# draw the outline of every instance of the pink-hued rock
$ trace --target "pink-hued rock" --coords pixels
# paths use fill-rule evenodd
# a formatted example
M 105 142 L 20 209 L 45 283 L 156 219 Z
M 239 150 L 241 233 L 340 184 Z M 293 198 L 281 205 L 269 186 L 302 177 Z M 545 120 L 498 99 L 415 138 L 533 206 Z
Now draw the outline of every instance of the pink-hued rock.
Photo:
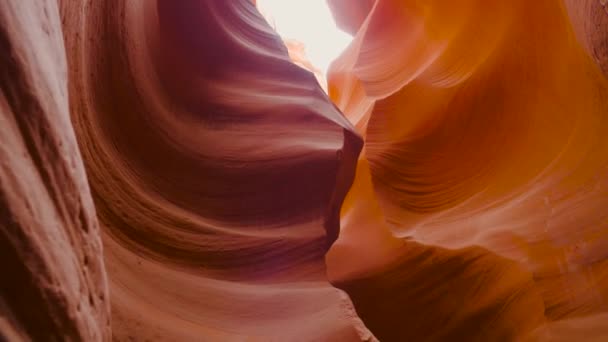
M 0 0 L 0 267 L 0 340 L 14 341 L 293 341 L 511 341 L 605 340 L 608 335 L 608 157 L 607 2 L 587 0 L 459 0 L 328 0 L 339 26 L 356 38 L 330 69 L 327 97 L 312 74 L 292 62 L 308 67 L 301 46 L 290 46 L 293 57 L 250 0 Z
M 608 75 L 608 2 L 605 0 L 565 0 L 564 2 L 570 16 L 576 36 L 588 53 L 596 62 L 600 67 L 604 73 Z
M 341 29 L 349 33 L 354 34 L 358 31 L 370 12 L 376 0 L 326 0 L 333 14 L 337 24 Z
M 69 341 L 101 341 L 110 339 L 110 310 L 108 288 L 99 227 L 85 172 L 69 115 L 66 60 L 58 7 L 56 1 L 0 1 L 0 265 L 2 269 L 0 284 L 0 340 L 5 341 Z
M 311 74 L 292 63 L 282 42 L 250 1 L 111 0 L 103 2 L 63 1 L 62 10 L 69 66 L 71 111 L 104 234 L 105 255 L 111 290 L 114 339 L 190 340 L 236 340 L 247 338 L 258 340 L 370 340 L 374 338 L 360 322 L 348 297 L 327 282 L 324 255 L 339 233 L 339 208 L 351 183 L 362 142 L 346 118 L 333 105 Z

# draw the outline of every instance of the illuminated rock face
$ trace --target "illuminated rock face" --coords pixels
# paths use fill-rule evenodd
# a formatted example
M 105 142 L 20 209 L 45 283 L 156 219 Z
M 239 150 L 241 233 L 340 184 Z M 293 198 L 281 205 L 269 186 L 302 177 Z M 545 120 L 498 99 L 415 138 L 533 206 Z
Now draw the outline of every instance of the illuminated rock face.
M 606 79 L 606 16 L 595 1 L 516 0 L 408 1 L 404 0 L 330 1 L 338 22 L 355 36 L 354 42 L 333 67 L 328 79 L 331 103 L 311 74 L 292 63 L 282 42 L 261 17 L 252 1 L 107 0 L 11 1 L 0 2 L 0 211 L 0 257 L 9 281 L 0 281 L 0 335 L 3 340 L 261 340 L 351 341 L 464 340 L 580 340 L 580 336 L 605 340 L 608 285 L 608 183 L 608 85 Z
M 590 335 L 607 336 L 600 331 L 608 305 L 608 225 L 606 208 L 608 204 L 608 121 L 608 90 L 606 78 L 584 51 L 590 51 L 598 65 L 605 67 L 606 25 L 606 16 L 597 2 L 569 2 L 568 10 L 557 1 L 490 1 L 428 2 L 378 0 L 357 32 L 354 43 L 335 64 L 328 77 L 330 95 L 366 139 L 355 182 L 344 205 L 341 235 L 327 256 L 331 281 L 348 292 L 365 324 L 381 340 L 509 340 L 517 338 L 549 338 L 558 330 L 574 340 L 588 329 Z M 345 258 L 365 249 L 373 257 Z M 592 12 L 594 25 L 583 26 Z M 585 42 L 582 49 L 576 41 L 574 32 Z M 583 320 L 578 329 L 568 319 Z M 571 28 L 568 13 L 574 18 L 575 30 Z M 343 13 L 339 7 L 334 10 L 338 17 Z

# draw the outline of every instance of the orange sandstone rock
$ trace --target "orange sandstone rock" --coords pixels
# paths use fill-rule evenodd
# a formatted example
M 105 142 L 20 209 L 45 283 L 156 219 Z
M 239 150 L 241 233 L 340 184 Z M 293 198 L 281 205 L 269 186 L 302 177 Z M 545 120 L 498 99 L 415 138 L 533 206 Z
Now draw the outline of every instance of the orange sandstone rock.
M 311 73 L 293 64 L 283 43 L 255 8 L 255 1 L 85 0 L 5 1 L 0 3 L 0 257 L 4 277 L 0 283 L 0 340 L 75 340 L 346 341 L 505 340 L 550 341 L 607 339 L 608 281 L 608 121 L 608 82 L 606 78 L 606 5 L 604 1 L 384 0 L 328 0 L 339 25 L 356 38 L 331 68 L 328 89 L 332 104 Z M 292 46 L 292 58 L 307 67 L 303 52 Z
M 601 321 L 606 310 L 608 226 L 606 222 L 608 153 L 607 137 L 608 83 L 596 63 L 603 64 L 601 53 L 597 53 L 602 30 L 579 26 L 589 11 L 572 2 L 567 6 L 555 1 L 406 1 L 378 0 L 357 32 L 354 42 L 333 66 L 328 77 L 330 96 L 366 139 L 355 182 L 344 205 L 341 236 L 326 256 L 333 282 L 348 291 L 365 323 L 382 340 L 435 340 L 462 338 L 473 340 L 517 339 L 543 327 L 543 323 L 577 318 Z M 362 257 L 345 258 L 358 250 L 373 251 L 373 262 Z M 604 12 L 595 12 L 593 23 L 605 21 Z M 375 203 L 373 210 L 361 203 Z M 582 328 L 571 338 L 584 335 Z

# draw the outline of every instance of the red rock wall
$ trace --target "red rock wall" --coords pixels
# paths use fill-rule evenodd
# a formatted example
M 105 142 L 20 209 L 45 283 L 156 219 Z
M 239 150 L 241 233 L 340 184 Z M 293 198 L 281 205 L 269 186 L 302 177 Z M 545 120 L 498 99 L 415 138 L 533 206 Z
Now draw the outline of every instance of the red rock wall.
M 313 339 L 357 340 L 371 336 L 357 319 L 347 295 L 329 285 L 325 273 L 324 254 L 339 232 L 339 208 L 354 176 L 354 167 L 362 142 L 344 116 L 331 103 L 310 73 L 294 65 L 289 59 L 286 48 L 249 1 L 200 1 L 196 2 L 115 0 L 102 2 L 63 2 L 64 29 L 70 66 L 70 100 L 74 122 L 103 230 L 106 261 L 111 290 L 114 339 L 195 340 L 203 336 L 209 340 L 233 340 L 246 337 L 258 340 L 289 340 L 303 336 Z
M 329 78 L 330 101 L 311 74 L 292 63 L 282 42 L 256 10 L 255 1 L 85 0 L 0 1 L 0 260 L 5 276 L 0 283 L 0 340 L 140 340 L 279 341 L 558 340 L 605 339 L 608 286 L 607 260 L 608 152 L 605 5 L 594 1 L 514 0 L 411 1 L 393 0 L 329 1 L 340 26 L 355 34 L 355 41 L 333 65 Z
M 0 341 L 34 340 L 39 341 L 85 340 L 90 341 L 109 340 L 111 335 L 108 285 L 102 252 L 99 224 L 69 114 L 68 85 L 65 50 L 58 6 L 55 1 L 1 1 L 0 6 L 0 264 L 2 268 L 0 279 Z

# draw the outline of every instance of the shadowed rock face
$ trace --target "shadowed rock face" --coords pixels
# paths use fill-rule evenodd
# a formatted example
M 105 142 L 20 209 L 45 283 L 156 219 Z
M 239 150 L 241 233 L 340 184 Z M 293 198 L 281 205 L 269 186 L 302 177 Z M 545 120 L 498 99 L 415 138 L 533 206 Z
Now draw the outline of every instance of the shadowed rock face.
M 85 4 L 71 1 L 64 3 L 64 32 L 70 65 L 70 95 L 72 114 L 104 234 L 105 254 L 112 292 L 113 334 L 117 339 L 138 338 L 181 340 L 207 336 L 215 341 L 249 336 L 265 340 L 303 336 L 359 340 L 357 317 L 353 317 L 348 298 L 326 281 L 324 254 L 339 232 L 339 208 L 353 178 L 356 161 L 362 142 L 344 116 L 332 105 L 311 74 L 290 63 L 285 47 L 250 2 L 109 1 Z
M 292 63 L 286 49 L 249 0 L 214 1 L 136 0 L 10 0 L 0 4 L 0 259 L 8 278 L 0 283 L 0 337 L 4 340 L 157 340 L 262 341 L 555 340 L 606 339 L 608 281 L 608 144 L 608 83 L 606 79 L 606 11 L 601 1 L 423 1 L 393 0 L 329 1 L 339 25 L 356 36 L 354 42 L 334 64 L 328 76 L 330 101 L 311 74 Z

